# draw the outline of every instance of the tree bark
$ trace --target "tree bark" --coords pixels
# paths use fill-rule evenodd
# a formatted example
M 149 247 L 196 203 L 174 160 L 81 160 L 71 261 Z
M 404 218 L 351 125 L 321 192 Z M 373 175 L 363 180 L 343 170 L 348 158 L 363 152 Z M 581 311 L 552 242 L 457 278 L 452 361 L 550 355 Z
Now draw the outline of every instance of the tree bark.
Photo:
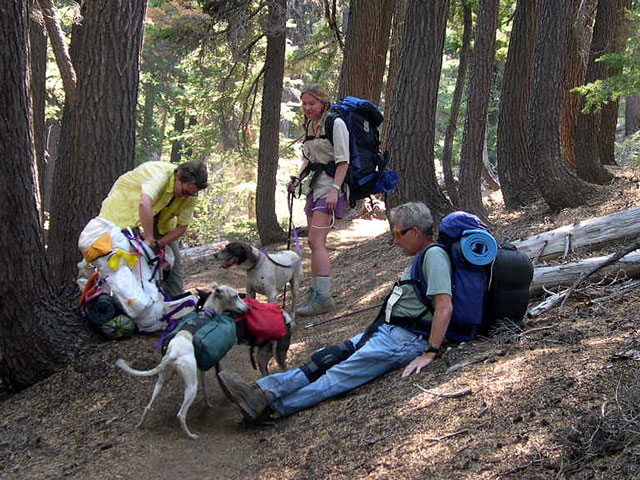
M 54 55 L 62 78 L 66 101 L 71 104 L 74 100 L 77 80 L 76 75 L 72 61 L 68 51 L 64 33 L 62 29 L 60 20 L 55 6 L 53 0 L 38 0 L 42 12 Z
M 182 155 L 183 143 L 181 139 L 177 138 L 173 140 L 171 145 L 170 160 L 171 163 L 180 163 Z M 184 132 L 185 126 L 185 111 L 176 111 L 174 118 L 174 135 L 180 135 Z
M 571 252 L 576 249 L 600 246 L 610 242 L 624 238 L 632 238 L 640 236 L 640 206 L 605 216 L 578 222 L 574 224 L 565 226 L 549 231 L 537 234 L 524 240 L 510 242 L 531 259 L 545 261 Z
M 625 96 L 625 136 L 630 136 L 640 130 L 640 94 Z
M 615 158 L 615 146 L 619 107 L 619 98 L 611 99 L 603 106 L 600 115 L 600 128 L 598 140 L 600 160 L 603 165 L 616 165 Z M 608 50 L 608 53 L 620 53 L 625 49 L 626 41 L 629 31 L 629 26 L 626 17 L 626 10 L 631 7 L 631 0 L 618 0 L 614 29 L 614 36 L 613 41 Z M 611 77 L 617 75 L 622 72 L 622 68 L 618 67 L 608 66 L 607 77 Z
M 463 96 L 470 54 L 471 35 L 473 30 L 471 5 L 469 1 L 462 0 L 463 29 L 462 44 L 460 49 L 457 76 L 451 103 L 449 120 L 444 140 L 442 164 L 445 183 L 448 196 L 454 206 L 459 205 L 457 183 L 453 175 L 452 158 L 453 143 L 457 127 L 458 116 Z
M 533 56 L 541 9 L 541 0 L 518 0 L 515 11 L 504 74 L 500 103 L 497 139 L 497 160 L 498 172 L 505 205 L 509 209 L 515 209 L 529 205 L 541 197 L 529 162 L 528 141 L 528 122 L 527 115 L 533 84 Z
M 562 103 L 560 130 L 560 140 L 562 154 L 572 172 L 576 169 L 575 147 L 576 137 L 576 127 L 583 97 L 578 93 L 570 91 L 583 84 L 587 64 L 596 0 L 573 0 L 573 17 L 569 29 L 569 44 L 564 78 L 565 82 L 564 99 Z
M 262 246 L 286 239 L 284 232 L 278 223 L 275 211 L 275 201 L 276 179 L 279 155 L 279 127 L 285 58 L 286 38 L 286 14 L 287 4 L 286 0 L 278 0 L 269 4 L 269 16 L 267 36 L 267 50 L 266 54 L 260 129 L 257 184 L 256 193 L 256 214 L 258 230 Z
M 499 0 L 481 0 L 476 26 L 474 49 L 473 69 L 470 77 L 466 119 L 461 150 L 460 166 L 459 201 L 460 207 L 466 211 L 475 213 L 482 217 L 486 217 L 486 212 L 482 200 L 481 184 L 482 164 L 482 156 L 487 120 L 488 108 L 494 64 L 496 32 L 498 16 Z
M 35 158 L 35 167 L 38 193 L 37 200 L 41 224 L 44 225 L 45 214 L 44 209 L 44 177 L 46 168 L 45 147 L 45 122 L 46 88 L 47 44 L 46 31 L 42 14 L 36 4 L 32 4 L 29 27 L 30 51 L 30 84 L 33 114 L 33 135 Z
M 393 95 L 397 73 L 402 40 L 404 31 L 404 26 L 406 15 L 407 0 L 395 0 L 393 17 L 391 38 L 389 48 L 389 63 L 385 88 L 384 101 L 384 109 L 388 114 L 390 111 L 390 106 L 393 102 Z M 387 150 L 389 123 L 389 115 L 385 114 L 382 127 L 381 142 L 382 151 Z
M 450 0 L 436 0 L 425 2 L 418 0 L 408 1 L 403 41 L 395 87 L 389 129 L 388 149 L 391 155 L 391 168 L 397 170 L 400 180 L 398 187 L 388 198 L 392 206 L 411 201 L 421 201 L 427 204 L 436 217 L 444 214 L 451 210 L 451 205 L 440 189 L 436 179 L 434 162 L 435 124 L 438 88 L 442 63 L 442 55 Z
M 601 126 L 601 119 L 600 112 L 593 111 L 589 113 L 581 112 L 578 117 L 576 136 L 576 172 L 580 178 L 591 183 L 601 184 L 608 183 L 613 177 L 602 165 L 600 157 L 600 146 L 598 142 Z M 613 44 L 616 20 L 618 12 L 618 0 L 599 0 L 594 26 L 589 58 L 585 79 L 585 83 L 591 83 L 606 78 L 608 74 L 609 67 L 607 63 L 597 61 L 602 55 L 611 51 L 611 45 Z M 583 98 L 582 109 L 586 103 Z
M 81 4 L 82 23 L 73 26 L 70 53 L 79 79 L 74 102 L 65 104 L 58 162 L 55 169 L 48 254 L 55 263 L 53 285 L 69 286 L 76 273 L 76 264 L 79 259 L 77 244 L 78 236 L 88 220 L 98 214 L 102 200 L 106 197 L 113 183 L 121 174 L 135 166 L 135 146 L 136 112 L 139 77 L 139 60 L 146 3 L 136 0 L 113 2 L 106 0 L 95 0 Z
M 578 206 L 584 203 L 592 191 L 591 187 L 571 173 L 561 153 L 559 129 L 561 106 L 564 96 L 564 70 L 567 52 L 569 23 L 572 17 L 572 0 L 543 0 L 540 25 L 535 48 L 534 81 L 529 116 L 529 159 L 535 174 L 537 184 L 545 200 L 553 210 Z
M 0 178 L 0 223 L 11 228 L 11 235 L 0 235 L 0 248 L 4 252 L 0 282 L 0 372 L 4 383 L 12 390 L 17 391 L 45 378 L 56 370 L 70 357 L 82 335 L 77 319 L 69 315 L 52 293 L 48 273 L 43 240 L 34 193 L 33 151 L 31 133 L 31 118 L 28 85 L 28 17 L 26 0 L 6 0 L 0 10 L 0 66 L 0 84 L 4 86 L 0 91 L 0 158 L 4 159 L 3 174 Z
M 368 99 L 377 105 L 380 101 L 389 40 L 394 0 L 350 0 L 349 13 L 349 21 L 346 34 L 344 55 L 340 74 L 338 94 L 340 99 L 348 95 Z

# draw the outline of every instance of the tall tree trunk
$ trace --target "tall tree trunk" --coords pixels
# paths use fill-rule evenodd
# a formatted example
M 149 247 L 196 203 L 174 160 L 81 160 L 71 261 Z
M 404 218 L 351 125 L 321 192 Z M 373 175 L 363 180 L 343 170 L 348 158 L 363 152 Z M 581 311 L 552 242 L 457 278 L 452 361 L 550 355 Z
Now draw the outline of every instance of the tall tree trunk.
M 37 182 L 38 200 L 38 208 L 40 215 L 41 223 L 44 224 L 44 178 L 46 166 L 45 149 L 45 121 L 46 87 L 47 45 L 47 37 L 42 14 L 36 4 L 32 4 L 29 27 L 30 49 L 30 84 L 33 113 L 33 136 L 35 156 L 35 166 Z
M 148 84 L 143 85 L 144 97 L 144 101 L 142 115 L 142 124 L 140 129 L 140 133 L 138 137 L 141 144 L 141 149 L 144 153 L 143 158 L 137 160 L 141 161 L 154 160 L 156 156 L 154 150 L 155 146 L 154 137 L 154 111 L 156 92 L 153 85 Z
M 453 144 L 457 127 L 458 116 L 463 96 L 470 54 L 471 37 L 473 28 L 471 3 L 467 0 L 462 0 L 463 31 L 462 42 L 459 54 L 459 62 L 456 81 L 452 98 L 450 110 L 450 115 L 444 140 L 442 164 L 445 183 L 448 196 L 454 206 L 459 205 L 457 185 L 453 174 L 452 159 Z
M 0 157 L 4 160 L 3 174 L 0 178 L 0 223 L 6 227 L 10 226 L 11 234 L 0 235 L 0 249 L 5 252 L 0 279 L 0 374 L 4 383 L 13 390 L 19 390 L 47 377 L 63 364 L 75 349 L 76 343 L 82 337 L 77 318 L 70 316 L 51 292 L 49 273 L 47 269 L 44 245 L 34 193 L 33 151 L 31 133 L 31 122 L 28 83 L 28 26 L 27 0 L 5 0 L 0 9 L 0 83 L 3 87 L 0 91 Z
M 535 47 L 534 78 L 529 117 L 529 160 L 536 177 L 537 184 L 545 200 L 553 210 L 582 205 L 592 191 L 591 187 L 573 174 L 569 169 L 562 155 L 560 145 L 559 124 L 562 103 L 564 96 L 564 70 L 568 47 L 568 32 L 572 14 L 572 0 L 543 0 L 540 25 Z
M 599 133 L 601 127 L 600 120 L 600 112 L 585 113 L 581 112 L 578 118 L 576 137 L 576 172 L 580 178 L 591 183 L 602 184 L 609 182 L 613 177 L 602 165 L 600 158 Z M 585 83 L 589 83 L 606 78 L 608 74 L 609 66 L 606 62 L 597 62 L 598 58 L 610 51 L 614 38 L 616 19 L 618 12 L 618 0 L 599 0 L 594 26 L 589 58 L 585 79 Z M 582 109 L 585 103 L 583 99 Z
M 406 14 L 407 0 L 395 0 L 392 25 L 392 30 L 389 48 L 389 58 L 387 74 L 384 97 L 384 105 L 385 114 L 382 129 L 381 139 L 382 151 L 386 151 L 387 147 L 390 105 L 392 105 L 398 66 L 404 29 L 404 25 Z
M 266 245 L 284 239 L 285 235 L 277 220 L 275 209 L 275 201 L 276 179 L 279 155 L 279 127 L 285 58 L 286 38 L 286 0 L 270 1 L 269 8 L 269 19 L 267 35 L 267 50 L 266 54 L 259 145 L 258 168 L 256 195 L 256 213 L 258 230 L 262 245 Z
M 398 171 L 400 179 L 398 187 L 389 197 L 390 204 L 396 205 L 410 201 L 421 201 L 427 204 L 436 217 L 451 211 L 451 204 L 441 191 L 436 179 L 434 162 L 435 124 L 438 88 L 441 71 L 444 40 L 450 2 L 446 0 L 434 0 L 427 2 L 420 0 L 408 0 L 404 34 L 390 117 L 388 147 L 391 157 L 391 167 Z
M 600 157 L 600 160 L 603 165 L 616 165 L 615 158 L 615 144 L 618 119 L 619 105 L 619 98 L 611 99 L 603 106 L 600 115 L 600 128 L 598 140 Z M 612 43 L 609 48 L 607 53 L 619 53 L 623 51 L 626 45 L 626 41 L 629 31 L 629 26 L 626 17 L 626 10 L 631 7 L 631 0 L 618 0 L 616 16 L 614 28 L 614 38 Z M 623 68 L 617 67 L 609 66 L 606 76 L 611 77 L 620 74 Z
M 177 138 L 172 141 L 171 147 L 170 158 L 170 162 L 175 163 L 180 163 L 182 155 L 183 143 L 181 139 Z M 182 110 L 180 110 L 175 113 L 174 120 L 174 135 L 180 135 L 184 132 L 185 126 L 185 112 Z
M 67 45 L 59 16 L 53 0 L 38 0 L 42 12 L 46 27 L 58 68 L 60 72 L 65 93 L 67 103 L 73 102 L 76 88 L 77 78 L 69 53 L 67 49 Z
M 481 0 L 476 26 L 474 46 L 473 69 L 470 77 L 466 119 L 461 150 L 460 169 L 459 205 L 467 211 L 472 212 L 484 217 L 486 213 L 483 205 L 481 188 L 482 156 L 487 119 L 489 99 L 494 65 L 496 32 L 498 16 L 499 0 Z
M 515 11 L 504 74 L 500 103 L 497 138 L 497 160 L 498 172 L 505 205 L 509 209 L 516 209 L 530 204 L 540 198 L 540 193 L 535 182 L 535 177 L 530 166 L 528 147 L 528 120 L 527 116 L 533 82 L 533 56 L 541 9 L 541 0 L 518 0 Z
M 79 80 L 75 94 L 75 101 L 65 103 L 59 155 L 54 175 L 54 189 L 52 202 L 49 256 L 55 261 L 54 284 L 67 286 L 74 277 L 79 254 L 77 248 L 78 236 L 88 220 L 98 214 L 102 200 L 106 197 L 113 183 L 121 174 L 135 166 L 135 144 L 136 110 L 139 79 L 139 60 L 146 3 L 138 0 L 124 0 L 116 3 L 108 0 L 95 0 L 81 4 L 82 23 L 73 26 L 70 53 Z
M 575 171 L 576 165 L 575 151 L 576 133 L 576 127 L 582 103 L 582 95 L 571 90 L 583 84 L 586 71 L 596 0 L 573 0 L 573 17 L 569 29 L 569 42 L 565 74 L 565 88 L 560 127 L 561 149 L 566 162 L 570 168 Z
M 625 96 L 625 136 L 630 136 L 640 130 L 640 94 Z
M 344 55 L 340 75 L 338 94 L 340 98 L 350 95 L 371 100 L 374 104 L 378 104 L 380 100 L 390 32 L 394 0 L 350 0 L 349 19 L 346 35 Z

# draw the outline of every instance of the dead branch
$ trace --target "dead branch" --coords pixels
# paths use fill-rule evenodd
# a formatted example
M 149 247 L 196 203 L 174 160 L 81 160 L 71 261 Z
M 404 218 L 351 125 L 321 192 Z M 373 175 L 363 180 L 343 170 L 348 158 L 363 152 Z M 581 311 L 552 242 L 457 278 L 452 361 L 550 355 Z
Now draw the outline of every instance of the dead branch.
M 477 414 L 478 417 L 482 416 L 488 410 L 490 406 L 488 402 L 485 400 L 483 400 L 483 407 Z
M 389 437 L 393 434 L 393 432 L 389 432 L 380 436 L 366 439 L 363 440 L 363 443 L 370 444 L 374 444 L 380 441 Z
M 563 300 L 560 306 L 563 307 L 567 299 L 576 288 L 585 280 L 599 270 L 618 261 L 620 259 L 630 253 L 640 248 L 640 238 L 626 247 L 613 254 L 606 260 L 580 276 L 574 283 L 565 293 Z
M 441 436 L 442 437 L 427 437 L 426 440 L 434 442 L 438 442 L 458 435 L 463 434 L 468 432 L 468 429 L 462 429 L 462 430 Z
M 470 360 L 468 360 L 452 366 L 447 369 L 446 374 L 449 374 L 466 367 L 473 364 L 477 363 L 482 362 L 490 358 L 503 354 L 503 350 L 493 350 L 479 355 Z
M 472 390 L 470 388 L 466 389 L 456 392 L 448 394 L 435 392 L 427 389 L 418 384 L 414 383 L 414 387 L 415 386 L 424 392 L 432 395 L 437 397 L 446 398 L 458 398 L 472 393 Z

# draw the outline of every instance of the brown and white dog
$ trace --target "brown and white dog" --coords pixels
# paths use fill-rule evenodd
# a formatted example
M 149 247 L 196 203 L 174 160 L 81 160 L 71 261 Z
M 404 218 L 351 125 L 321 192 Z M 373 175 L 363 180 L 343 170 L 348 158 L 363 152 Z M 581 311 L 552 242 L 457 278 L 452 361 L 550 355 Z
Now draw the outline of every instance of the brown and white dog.
M 177 416 L 184 431 L 190 438 L 197 439 L 198 435 L 191 432 L 186 424 L 186 417 L 189 409 L 196 397 L 199 380 L 202 385 L 203 392 L 207 405 L 211 406 L 205 387 L 205 372 L 199 369 L 197 365 L 192 334 L 184 330 L 177 333 L 173 339 L 168 343 L 167 350 L 160 363 L 154 369 L 143 371 L 134 369 L 128 365 L 124 359 L 120 358 L 116 361 L 116 365 L 129 374 L 139 376 L 149 376 L 158 375 L 151 398 L 143 413 L 137 427 L 142 424 L 154 401 L 162 389 L 165 381 L 169 378 L 172 371 L 176 371 L 183 381 L 185 386 L 183 401 Z M 242 301 L 237 291 L 230 287 L 212 283 L 212 291 L 204 297 L 203 307 L 217 312 L 241 315 L 247 312 L 249 308 L 246 303 Z M 286 337 L 277 342 L 279 349 L 276 355 L 276 359 L 283 369 L 286 365 L 286 357 L 290 339 L 290 329 L 288 325 Z M 264 342 L 262 349 L 265 353 L 258 352 L 258 357 L 267 357 L 267 363 L 274 349 L 272 342 Z M 247 343 L 241 338 L 242 333 L 237 330 L 238 343 Z M 291 319 L 285 313 L 285 321 L 291 323 Z
M 215 253 L 214 257 L 222 263 L 221 268 L 228 268 L 235 266 L 247 271 L 246 284 L 247 297 L 254 298 L 256 293 L 265 295 L 269 303 L 275 303 L 279 292 L 283 290 L 288 282 L 291 286 L 292 313 L 295 309 L 296 295 L 302 278 L 303 269 L 300 257 L 296 252 L 289 250 L 272 253 L 266 253 L 248 244 L 241 242 L 231 242 L 221 250 Z

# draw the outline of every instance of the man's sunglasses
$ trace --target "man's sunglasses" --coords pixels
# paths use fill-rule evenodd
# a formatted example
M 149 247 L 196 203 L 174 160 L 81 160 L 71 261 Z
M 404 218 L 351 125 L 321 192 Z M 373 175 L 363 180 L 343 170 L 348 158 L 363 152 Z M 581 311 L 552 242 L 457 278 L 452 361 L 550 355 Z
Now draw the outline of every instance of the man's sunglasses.
M 409 227 L 399 231 L 394 230 L 393 233 L 394 237 L 398 239 L 402 238 L 407 232 L 413 228 L 413 226 L 412 226 L 410 227 Z

